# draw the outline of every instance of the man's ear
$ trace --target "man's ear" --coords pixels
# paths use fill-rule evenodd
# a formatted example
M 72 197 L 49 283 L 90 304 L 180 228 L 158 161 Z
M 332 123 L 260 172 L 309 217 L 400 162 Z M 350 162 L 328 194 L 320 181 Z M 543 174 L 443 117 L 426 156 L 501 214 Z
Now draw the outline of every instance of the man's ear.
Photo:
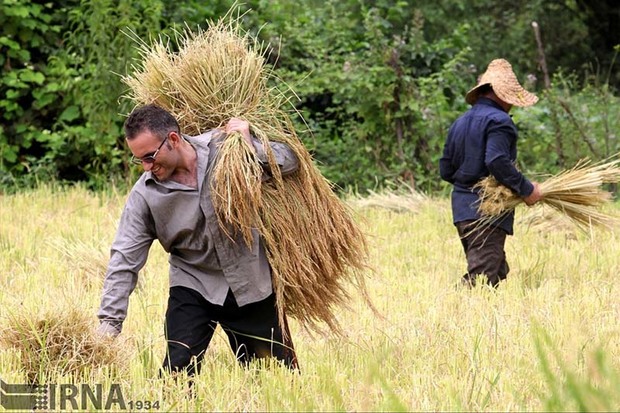
M 175 147 L 182 141 L 182 138 L 180 134 L 175 131 L 171 131 L 168 135 L 168 138 L 172 145 Z

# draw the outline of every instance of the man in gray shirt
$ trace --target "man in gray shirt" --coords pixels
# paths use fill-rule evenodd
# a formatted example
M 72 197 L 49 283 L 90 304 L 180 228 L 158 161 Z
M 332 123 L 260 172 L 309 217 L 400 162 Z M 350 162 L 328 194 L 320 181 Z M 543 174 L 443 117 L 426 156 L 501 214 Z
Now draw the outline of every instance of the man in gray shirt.
M 227 335 L 232 349 L 240 362 L 245 364 L 255 358 L 274 357 L 290 368 L 297 368 L 297 362 L 287 325 L 279 325 L 271 278 L 271 271 L 262 239 L 254 229 L 251 248 L 240 238 L 232 240 L 220 228 L 211 199 L 210 180 L 220 141 L 229 133 L 239 132 L 260 161 L 266 163 L 267 159 L 262 144 L 251 136 L 248 122 L 233 117 L 223 129 L 214 129 L 196 137 L 182 136 L 177 120 L 168 112 L 155 104 L 135 108 L 124 124 L 127 143 L 133 155 L 132 162 L 142 165 L 145 171 L 133 187 L 126 202 L 112 248 L 98 316 L 100 320 L 99 333 L 117 336 L 127 315 L 129 297 L 137 283 L 138 272 L 145 265 L 150 247 L 154 240 L 158 240 L 169 256 L 170 292 L 165 320 L 165 331 L 168 347 L 163 368 L 170 371 L 186 370 L 193 375 L 202 358 L 219 323 Z M 299 162 L 293 151 L 284 143 L 271 142 L 270 146 L 283 175 L 297 171 Z M 269 178 L 266 170 L 264 180 Z

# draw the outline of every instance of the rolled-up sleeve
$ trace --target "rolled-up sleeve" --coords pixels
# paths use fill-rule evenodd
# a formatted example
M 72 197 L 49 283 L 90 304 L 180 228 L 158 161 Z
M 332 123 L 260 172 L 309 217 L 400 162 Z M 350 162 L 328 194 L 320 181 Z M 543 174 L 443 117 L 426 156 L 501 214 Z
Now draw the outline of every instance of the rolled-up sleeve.
M 104 282 L 98 317 L 103 325 L 107 325 L 120 333 L 122 326 L 127 314 L 129 297 L 137 285 L 138 273 L 147 260 L 149 250 L 154 238 L 154 228 L 149 210 L 144 198 L 133 190 L 129 196 L 122 214 L 111 250 L 110 260 Z
M 294 172 L 299 168 L 299 159 L 295 153 L 288 144 L 280 142 L 268 142 L 273 153 L 276 162 L 279 167 L 281 174 L 285 176 Z M 262 143 L 258 139 L 253 139 L 253 145 L 255 149 L 257 157 L 262 164 L 267 168 L 267 172 L 269 173 L 268 166 L 268 157 Z

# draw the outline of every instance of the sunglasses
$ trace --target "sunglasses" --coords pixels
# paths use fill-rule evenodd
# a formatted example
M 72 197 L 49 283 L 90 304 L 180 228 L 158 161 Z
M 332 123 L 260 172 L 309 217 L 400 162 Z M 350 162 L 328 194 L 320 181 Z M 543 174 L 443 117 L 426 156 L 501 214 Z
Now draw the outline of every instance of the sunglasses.
M 134 164 L 139 165 L 141 165 L 145 163 L 150 164 L 154 163 L 156 159 L 156 157 L 160 151 L 163 145 L 166 141 L 168 139 L 168 135 L 161 143 L 157 149 L 151 154 L 144 156 L 140 158 L 133 156 L 132 156 L 130 161 Z

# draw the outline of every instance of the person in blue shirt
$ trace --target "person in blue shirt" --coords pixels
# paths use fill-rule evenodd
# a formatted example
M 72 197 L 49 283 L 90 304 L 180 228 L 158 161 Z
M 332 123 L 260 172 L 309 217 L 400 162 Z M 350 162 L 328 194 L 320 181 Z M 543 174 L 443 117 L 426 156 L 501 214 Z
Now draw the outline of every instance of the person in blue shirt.
M 478 212 L 479 196 L 475 184 L 491 174 L 496 180 L 522 197 L 527 205 L 533 205 L 542 198 L 538 183 L 528 180 L 515 166 L 517 155 L 517 129 L 509 114 L 512 106 L 525 107 L 534 105 L 539 99 L 520 85 L 510 63 L 504 59 L 494 59 L 488 66 L 486 71 L 479 79 L 478 84 L 466 94 L 466 101 L 473 106 L 455 121 L 450 127 L 439 166 L 441 178 L 453 185 L 451 200 L 453 218 L 467 259 L 467 272 L 462 279 L 462 283 L 469 286 L 475 285 L 477 277 L 482 274 L 486 275 L 488 285 L 495 287 L 506 278 L 509 271 L 504 249 L 506 236 L 513 234 L 514 212 L 507 214 L 489 227 L 476 227 L 475 223 L 480 217 Z

